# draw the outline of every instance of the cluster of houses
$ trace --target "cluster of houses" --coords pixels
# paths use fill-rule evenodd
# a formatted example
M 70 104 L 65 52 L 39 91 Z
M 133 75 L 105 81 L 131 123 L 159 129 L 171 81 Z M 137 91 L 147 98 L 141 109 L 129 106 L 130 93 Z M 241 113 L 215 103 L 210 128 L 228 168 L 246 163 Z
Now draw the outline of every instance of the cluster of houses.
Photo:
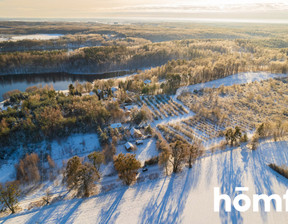
M 136 145 L 140 145 L 143 144 L 143 140 L 144 136 L 140 130 L 136 128 L 132 127 L 129 131 L 130 131 L 130 134 L 133 139 L 134 140 L 135 140 Z M 124 146 L 127 151 L 132 151 L 136 148 L 135 147 L 132 143 L 128 141 L 128 142 L 125 143 Z M 124 128 L 122 124 L 120 123 L 114 123 L 109 126 L 114 129 L 117 128 Z

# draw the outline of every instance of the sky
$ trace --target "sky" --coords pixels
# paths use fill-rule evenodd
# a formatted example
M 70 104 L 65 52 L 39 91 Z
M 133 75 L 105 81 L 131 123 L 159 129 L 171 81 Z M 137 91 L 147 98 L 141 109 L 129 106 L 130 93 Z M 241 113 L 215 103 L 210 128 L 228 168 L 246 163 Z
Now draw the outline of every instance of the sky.
M 4 0 L 0 0 L 0 18 L 84 18 L 115 17 L 179 17 L 188 18 L 192 17 L 199 18 L 204 18 L 208 17 L 215 18 L 221 18 L 232 17 L 241 18 L 246 17 L 257 18 L 288 19 L 288 0 L 79 0 Z

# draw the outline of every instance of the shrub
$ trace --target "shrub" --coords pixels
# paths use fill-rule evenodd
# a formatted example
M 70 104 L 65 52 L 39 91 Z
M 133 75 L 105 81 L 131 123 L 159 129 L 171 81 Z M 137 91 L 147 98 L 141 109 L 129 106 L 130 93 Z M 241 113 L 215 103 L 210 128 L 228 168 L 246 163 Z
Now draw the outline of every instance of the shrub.
M 278 166 L 275 164 L 269 164 L 269 167 L 274 170 L 281 175 L 288 179 L 288 168 L 284 166 Z
M 24 159 L 20 160 L 19 164 L 15 166 L 16 170 L 16 179 L 20 181 L 22 183 L 29 183 L 34 182 L 34 183 L 39 181 L 41 177 L 39 170 L 39 158 L 37 154 L 33 153 L 29 155 L 27 153 Z
M 155 156 L 150 159 L 145 161 L 144 163 L 145 167 L 147 165 L 151 165 L 158 164 L 159 158 L 158 156 Z

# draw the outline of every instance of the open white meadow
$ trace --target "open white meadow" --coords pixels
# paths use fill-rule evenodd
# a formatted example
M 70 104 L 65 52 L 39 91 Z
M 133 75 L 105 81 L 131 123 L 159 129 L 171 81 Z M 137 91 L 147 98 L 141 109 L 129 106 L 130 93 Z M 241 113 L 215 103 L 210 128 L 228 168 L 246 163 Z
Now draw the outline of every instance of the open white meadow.
M 282 141 L 278 142 L 263 142 L 256 151 L 251 151 L 244 146 L 237 148 L 231 149 L 204 157 L 198 160 L 191 170 L 185 169 L 179 174 L 148 181 L 129 187 L 120 187 L 113 191 L 86 199 L 75 199 L 56 203 L 42 208 L 24 212 L 6 217 L 0 219 L 0 223 L 98 223 L 244 223 L 286 223 L 288 214 L 284 211 L 279 213 L 275 211 L 275 206 L 272 206 L 271 212 L 265 213 L 262 206 L 260 213 L 253 213 L 252 208 L 245 213 L 241 213 L 232 208 L 232 213 L 225 213 L 222 206 L 220 213 L 213 211 L 213 194 L 214 187 L 219 187 L 222 193 L 236 196 L 235 187 L 239 187 L 244 186 L 249 188 L 247 195 L 252 198 L 252 194 L 259 194 L 264 193 L 269 195 L 275 193 L 284 195 L 288 186 L 288 180 L 277 174 L 266 165 L 269 163 L 275 163 L 279 165 L 287 164 L 288 160 L 288 141 Z M 286 208 L 283 200 L 283 210 Z

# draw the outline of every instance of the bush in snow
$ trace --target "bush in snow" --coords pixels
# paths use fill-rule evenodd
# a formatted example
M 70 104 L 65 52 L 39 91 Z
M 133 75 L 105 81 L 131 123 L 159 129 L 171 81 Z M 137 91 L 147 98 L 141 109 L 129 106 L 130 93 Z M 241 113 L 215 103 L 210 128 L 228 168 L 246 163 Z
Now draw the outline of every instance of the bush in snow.
M 88 160 L 89 158 L 90 162 L 92 162 L 97 171 L 99 172 L 100 167 L 103 162 L 104 164 L 104 156 L 103 152 L 95 152 L 97 151 L 93 152 L 88 155 Z
M 269 167 L 274 170 L 278 173 L 282 175 L 283 176 L 288 179 L 288 170 L 287 166 L 278 166 L 275 164 L 269 164 Z
M 21 160 L 20 160 L 19 164 L 15 166 L 16 170 L 16 179 L 20 181 L 22 183 L 30 183 L 34 182 L 34 183 L 39 181 L 41 177 L 39 170 L 39 158 L 37 154 L 33 153 L 31 154 L 26 154 L 26 156 Z
M 157 156 L 155 156 L 151 158 L 150 159 L 145 161 L 144 165 L 146 166 L 147 165 L 153 165 L 158 163 L 159 159 L 159 157 Z

